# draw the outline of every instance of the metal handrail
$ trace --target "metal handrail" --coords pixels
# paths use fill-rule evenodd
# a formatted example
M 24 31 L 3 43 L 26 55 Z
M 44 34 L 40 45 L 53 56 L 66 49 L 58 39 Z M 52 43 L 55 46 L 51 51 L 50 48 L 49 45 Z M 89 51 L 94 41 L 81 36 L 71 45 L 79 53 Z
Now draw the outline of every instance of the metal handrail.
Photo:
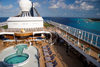
M 98 47 L 96 48 L 100 48 L 100 41 L 99 43 L 100 39 L 100 35 L 99 35 L 92 33 L 79 29 L 66 25 L 61 24 L 53 21 L 49 21 L 47 20 L 46 22 L 55 26 L 65 31 L 78 38 L 92 45 Z

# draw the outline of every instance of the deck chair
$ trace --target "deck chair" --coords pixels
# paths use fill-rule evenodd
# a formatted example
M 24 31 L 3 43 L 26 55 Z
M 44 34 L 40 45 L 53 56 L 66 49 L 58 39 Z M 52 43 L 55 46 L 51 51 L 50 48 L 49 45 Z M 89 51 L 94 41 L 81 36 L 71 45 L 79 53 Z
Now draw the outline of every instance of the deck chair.
M 100 58 L 100 54 L 98 54 L 98 58 Z
M 52 62 L 46 62 L 46 67 L 56 67 L 57 63 L 56 60 Z
M 47 45 L 45 46 L 41 47 L 44 49 L 45 49 L 50 46 Z
M 51 63 L 53 63 L 53 67 L 56 67 L 57 63 L 56 60 Z
M 48 52 L 43 52 L 44 54 L 44 56 L 51 56 L 52 54 L 52 52 L 50 51 Z
M 54 60 L 55 59 L 54 55 L 50 56 L 46 56 L 45 58 L 46 62 L 49 62 Z
M 50 49 L 48 46 L 48 48 L 44 49 L 46 48 L 43 48 L 43 51 L 47 52 L 51 50 Z

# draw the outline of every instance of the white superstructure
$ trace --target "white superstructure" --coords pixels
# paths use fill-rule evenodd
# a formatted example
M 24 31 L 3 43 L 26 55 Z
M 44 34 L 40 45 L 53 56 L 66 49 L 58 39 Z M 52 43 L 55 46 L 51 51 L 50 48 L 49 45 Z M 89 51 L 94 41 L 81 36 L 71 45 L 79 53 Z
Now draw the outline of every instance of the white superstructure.
M 34 6 L 33 8 L 33 3 L 29 0 L 20 0 L 19 3 L 21 10 L 21 14 L 19 16 L 15 17 L 11 17 L 7 20 L 8 26 L 8 28 L 25 28 L 23 29 L 28 28 L 43 28 L 43 20 L 42 16 L 41 18 L 39 14 L 35 8 Z M 37 15 L 37 17 L 34 16 L 34 13 L 38 14 Z
M 43 21 L 42 17 L 10 17 L 8 20 L 8 28 L 43 28 Z

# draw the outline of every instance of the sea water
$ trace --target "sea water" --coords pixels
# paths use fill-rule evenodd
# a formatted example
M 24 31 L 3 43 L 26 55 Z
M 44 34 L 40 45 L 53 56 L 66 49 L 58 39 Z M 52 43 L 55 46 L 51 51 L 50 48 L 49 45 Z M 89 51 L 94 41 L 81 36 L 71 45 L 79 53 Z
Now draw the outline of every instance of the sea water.
M 62 24 L 70 26 L 76 28 L 89 32 L 99 35 L 100 35 L 100 21 L 96 22 L 97 21 L 91 21 L 87 19 L 79 18 L 74 18 L 60 17 L 44 17 L 44 20 L 51 20 Z
M 92 21 L 88 19 L 80 18 L 73 18 L 69 17 L 71 18 L 67 17 L 43 17 L 44 20 L 49 20 L 54 21 L 58 23 L 66 25 L 79 29 L 89 32 L 99 35 L 100 35 L 100 21 L 96 22 L 97 21 Z M 7 17 L 1 17 L 0 20 L 0 22 L 4 22 L 9 18 Z M 98 38 L 98 43 L 100 40 L 100 38 Z M 96 45 L 99 45 L 100 46 L 99 44 Z M 95 37 L 95 39 L 96 39 L 96 38 Z
M 61 17 L 43 17 L 44 20 L 51 20 L 62 24 L 70 26 L 76 28 L 89 32 L 100 35 L 100 21 L 96 22 L 97 21 L 91 21 L 87 19 L 81 18 L 75 18 Z M 10 17 L 1 17 L 0 20 L 0 22 L 4 22 Z

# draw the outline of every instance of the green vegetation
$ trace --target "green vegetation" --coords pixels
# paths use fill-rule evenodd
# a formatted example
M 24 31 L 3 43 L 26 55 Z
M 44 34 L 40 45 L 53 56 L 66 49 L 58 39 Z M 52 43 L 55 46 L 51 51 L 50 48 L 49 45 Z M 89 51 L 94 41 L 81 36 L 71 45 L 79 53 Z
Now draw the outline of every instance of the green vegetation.
M 44 27 L 54 27 L 54 26 L 45 22 L 44 23 Z
M 100 19 L 96 18 L 93 18 L 89 20 L 96 21 L 100 21 Z
M 2 26 L 1 28 L 6 29 L 8 28 L 8 25 L 4 25 L 6 26 Z

